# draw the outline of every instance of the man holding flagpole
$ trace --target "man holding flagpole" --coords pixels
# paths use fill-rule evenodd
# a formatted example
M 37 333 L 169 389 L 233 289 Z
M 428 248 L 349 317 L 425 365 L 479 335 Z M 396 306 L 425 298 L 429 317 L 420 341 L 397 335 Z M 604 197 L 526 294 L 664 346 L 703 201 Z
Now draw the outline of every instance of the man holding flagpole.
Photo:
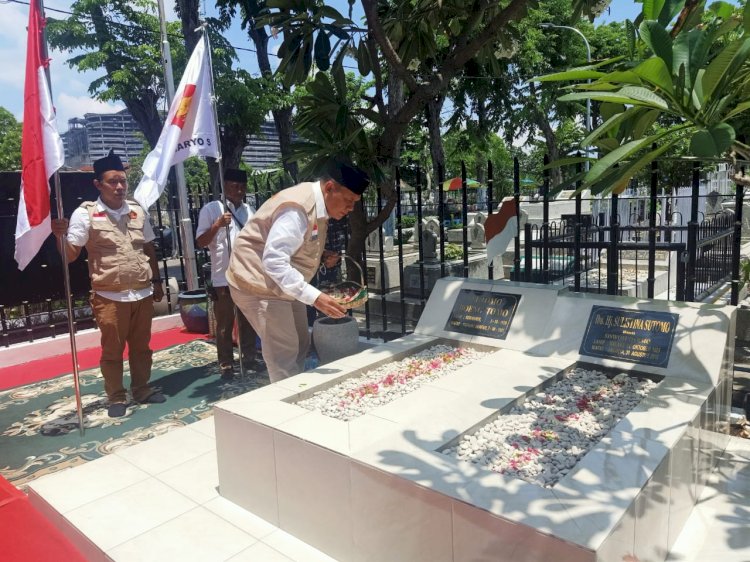
M 24 87 L 24 114 L 22 138 L 22 172 L 15 238 L 15 256 L 19 270 L 25 270 L 51 232 L 50 176 L 54 177 L 58 217 L 64 215 L 58 170 L 64 164 L 64 147 L 57 130 L 48 73 L 49 62 L 44 33 L 44 12 L 41 0 L 30 0 L 25 82 Z M 63 266 L 64 291 L 67 303 L 68 328 L 70 340 L 77 415 L 81 435 L 84 431 L 84 418 L 81 398 L 69 273 L 67 267 Z
M 218 200 L 207 203 L 200 211 L 196 233 L 196 241 L 199 247 L 208 248 L 210 253 L 213 310 L 216 321 L 216 342 L 218 358 L 222 379 L 230 380 L 234 377 L 232 332 L 236 317 L 241 360 L 245 368 L 256 372 L 264 370 L 264 365 L 256 359 L 256 342 L 257 334 L 243 314 L 236 310 L 229 291 L 226 276 L 232 246 L 239 233 L 256 211 L 243 201 L 247 190 L 247 174 L 244 170 L 228 169 L 224 173 L 224 202 Z
M 58 218 L 52 222 L 52 231 L 58 239 L 64 240 L 65 256 L 68 262 L 75 260 L 84 246 L 88 252 L 88 265 L 92 288 L 91 305 L 101 336 L 102 353 L 100 365 L 109 404 L 108 415 L 113 418 L 122 417 L 127 411 L 127 395 L 123 383 L 123 354 L 126 342 L 128 346 L 132 399 L 139 403 L 163 403 L 167 398 L 149 386 L 153 353 L 149 346 L 154 301 L 162 300 L 163 292 L 153 241 L 155 237 L 148 216 L 135 201 L 127 200 L 127 180 L 123 165 L 119 157 L 111 151 L 108 156 L 94 162 L 94 184 L 101 194 L 97 201 L 85 202 L 73 212 L 70 221 Z

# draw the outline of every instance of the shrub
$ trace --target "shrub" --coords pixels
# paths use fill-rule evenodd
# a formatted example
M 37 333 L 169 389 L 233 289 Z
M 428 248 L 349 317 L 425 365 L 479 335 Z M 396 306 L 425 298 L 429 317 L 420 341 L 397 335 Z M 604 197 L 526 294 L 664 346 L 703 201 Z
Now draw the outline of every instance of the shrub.
M 446 261 L 451 261 L 461 259 L 463 258 L 463 249 L 460 245 L 453 243 L 446 244 L 444 249 L 445 257 Z
M 411 215 L 406 215 L 408 216 L 402 216 L 401 219 L 401 224 L 402 228 L 411 228 L 415 226 L 416 222 L 416 217 Z

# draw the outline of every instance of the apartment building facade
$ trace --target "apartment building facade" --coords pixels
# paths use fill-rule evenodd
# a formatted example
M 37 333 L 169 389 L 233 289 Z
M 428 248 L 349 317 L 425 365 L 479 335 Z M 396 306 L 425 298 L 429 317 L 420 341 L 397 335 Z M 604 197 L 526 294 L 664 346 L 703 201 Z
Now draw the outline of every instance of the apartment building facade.
M 113 148 L 125 163 L 142 152 L 145 141 L 130 113 L 126 109 L 112 114 L 86 113 L 83 118 L 75 118 L 68 120 L 68 131 L 61 134 L 65 149 L 65 163 L 68 168 L 79 169 L 91 166 L 93 161 L 103 157 Z M 250 136 L 242 155 L 243 161 L 254 170 L 265 170 L 278 167 L 281 156 L 278 135 L 273 121 L 266 121 L 261 127 L 259 134 Z
M 107 155 L 111 148 L 126 162 L 141 153 L 145 141 L 135 121 L 127 110 L 122 110 L 116 113 L 105 114 L 101 113 L 86 113 L 83 118 L 68 119 L 68 131 L 61 135 L 65 149 L 65 162 L 68 167 L 74 169 L 90 166 L 92 162 Z

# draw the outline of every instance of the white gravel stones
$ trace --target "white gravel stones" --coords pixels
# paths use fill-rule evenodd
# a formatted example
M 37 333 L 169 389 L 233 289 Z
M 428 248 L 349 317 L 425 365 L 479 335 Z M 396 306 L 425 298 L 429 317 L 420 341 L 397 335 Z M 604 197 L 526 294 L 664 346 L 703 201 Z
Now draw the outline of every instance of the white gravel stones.
M 476 360 L 487 353 L 468 348 L 458 348 L 446 345 L 436 345 L 399 361 L 388 363 L 376 369 L 368 371 L 357 377 L 352 377 L 333 387 L 316 393 L 311 397 L 295 403 L 306 409 L 319 411 L 325 415 L 345 421 L 353 419 L 379 406 L 390 402 L 415 390 L 426 383 L 432 381 Z
M 444 450 L 445 454 L 482 465 L 494 471 L 513 476 L 546 487 L 551 487 L 571 470 L 580 459 L 622 418 L 640 402 L 657 384 L 649 379 L 638 380 L 622 372 L 611 379 L 600 371 L 578 368 L 563 376 L 561 380 L 546 388 L 544 392 L 529 396 L 523 404 L 512 408 L 509 413 L 500 416 L 470 435 L 465 435 L 455 447 Z

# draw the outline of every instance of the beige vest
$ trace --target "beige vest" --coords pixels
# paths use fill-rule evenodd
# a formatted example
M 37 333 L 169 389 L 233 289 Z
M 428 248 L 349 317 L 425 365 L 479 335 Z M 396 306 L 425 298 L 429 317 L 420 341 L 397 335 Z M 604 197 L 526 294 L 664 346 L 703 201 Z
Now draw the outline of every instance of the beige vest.
M 262 261 L 266 240 L 274 220 L 282 209 L 296 207 L 304 211 L 308 220 L 308 227 L 301 247 L 291 258 L 291 266 L 300 272 L 308 283 L 312 279 L 320 264 L 320 260 L 324 249 L 327 231 L 327 219 L 318 220 L 317 216 L 313 183 L 302 183 L 278 193 L 262 205 L 238 235 L 233 245 L 230 261 L 226 276 L 229 284 L 234 287 L 256 296 L 277 298 L 290 301 L 295 300 L 285 293 L 265 272 Z
M 127 201 L 131 211 L 115 222 L 107 212 L 98 212 L 97 202 L 83 202 L 81 207 L 87 211 L 90 223 L 89 238 L 86 247 L 88 254 L 88 266 L 93 290 L 106 291 L 118 291 L 143 289 L 151 285 L 151 269 L 148 258 L 143 250 L 145 242 L 143 233 L 145 217 L 145 213 L 136 201 Z

